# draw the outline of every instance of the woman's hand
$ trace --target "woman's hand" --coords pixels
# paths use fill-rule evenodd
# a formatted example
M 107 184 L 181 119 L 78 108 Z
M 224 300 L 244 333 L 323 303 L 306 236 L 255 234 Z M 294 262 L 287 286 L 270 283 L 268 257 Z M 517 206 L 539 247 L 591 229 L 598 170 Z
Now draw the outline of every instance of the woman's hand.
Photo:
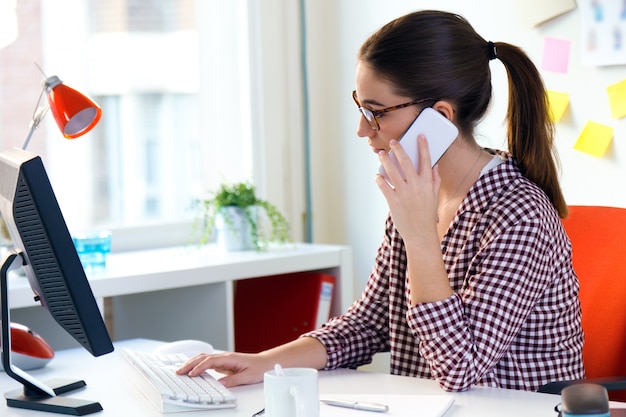
M 208 369 L 212 369 L 217 372 L 226 375 L 219 380 L 225 387 L 257 383 L 262 381 L 264 373 L 272 368 L 274 364 L 270 361 L 266 360 L 261 354 L 251 354 L 228 352 L 229 353 L 211 354 L 201 354 L 192 358 L 176 371 L 177 374 L 182 375 L 197 376 Z
M 411 305 L 442 300 L 452 295 L 452 291 L 441 254 L 440 240 L 437 230 L 437 198 L 441 182 L 437 167 L 432 168 L 427 141 L 423 135 L 418 135 L 419 165 L 416 173 L 409 157 L 397 141 L 390 141 L 391 149 L 395 154 L 404 175 L 397 168 L 386 153 L 380 153 L 379 157 L 387 174 L 395 187 L 390 186 L 381 175 L 377 176 L 376 181 L 387 201 L 394 224 L 402 237 L 407 257 L 407 273 Z
M 391 182 L 396 186 L 391 186 L 380 174 L 376 178 L 376 182 L 387 201 L 395 225 L 405 241 L 423 236 L 425 232 L 436 233 L 437 203 L 437 197 L 440 184 L 440 179 L 437 167 L 431 168 L 430 154 L 425 136 L 421 134 L 417 138 L 418 142 L 419 164 L 416 172 L 409 157 L 403 147 L 395 139 L 390 142 L 391 150 L 395 155 L 402 170 L 400 171 L 384 151 L 379 153 L 379 158 Z
M 326 348 L 318 340 L 312 337 L 300 337 L 295 340 L 265 351 L 253 354 L 231 352 L 215 354 L 204 354 L 198 355 L 186 362 L 181 368 L 177 370 L 177 374 L 183 375 L 196 376 L 208 369 L 212 369 L 224 375 L 220 380 L 224 386 L 230 387 L 261 382 L 265 372 L 274 368 L 275 364 L 281 364 L 283 368 L 296 367 L 308 367 L 321 370 L 325 365 L 327 360 Z

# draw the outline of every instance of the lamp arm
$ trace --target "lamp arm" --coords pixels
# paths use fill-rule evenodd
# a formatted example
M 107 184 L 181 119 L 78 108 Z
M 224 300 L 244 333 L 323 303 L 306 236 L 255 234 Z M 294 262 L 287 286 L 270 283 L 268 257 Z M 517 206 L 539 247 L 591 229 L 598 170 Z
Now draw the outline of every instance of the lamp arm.
M 44 85 L 39 96 L 30 124 L 29 130 L 26 137 L 21 149 L 24 150 L 26 149 L 34 132 L 38 127 L 41 121 L 45 116 L 48 110 L 49 106 L 40 106 L 41 100 L 45 92 L 46 86 Z

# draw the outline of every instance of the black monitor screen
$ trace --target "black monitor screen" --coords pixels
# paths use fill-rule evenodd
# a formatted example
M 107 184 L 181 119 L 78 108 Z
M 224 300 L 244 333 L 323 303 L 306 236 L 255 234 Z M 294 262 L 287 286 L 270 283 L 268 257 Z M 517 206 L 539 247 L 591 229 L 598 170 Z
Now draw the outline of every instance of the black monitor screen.
M 114 349 L 112 343 L 57 201 L 40 157 L 26 151 L 15 148 L 0 153 L 0 211 L 8 229 L 15 247 L 14 253 L 21 259 L 21 263 L 34 294 L 35 300 L 47 309 L 56 322 L 82 346 L 96 357 L 110 352 Z M 5 276 L 10 265 L 3 265 Z M 5 305 L 9 302 L 5 293 L 3 298 Z M 3 310 L 9 310 L 10 306 L 3 305 Z M 3 343 L 3 354 L 8 344 Z M 3 342 L 7 340 L 3 331 Z M 2 263 L 7 263 L 6 256 Z M 25 386 L 29 385 L 27 380 Z

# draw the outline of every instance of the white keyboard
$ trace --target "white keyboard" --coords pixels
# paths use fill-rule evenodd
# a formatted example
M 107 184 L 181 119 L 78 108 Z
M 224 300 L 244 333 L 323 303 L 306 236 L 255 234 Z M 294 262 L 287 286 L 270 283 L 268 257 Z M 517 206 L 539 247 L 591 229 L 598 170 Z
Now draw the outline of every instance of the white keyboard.
M 126 360 L 130 380 L 148 399 L 160 412 L 165 413 L 198 410 L 236 408 L 236 398 L 232 393 L 211 375 L 205 372 L 197 377 L 178 375 L 174 372 L 187 360 L 187 356 L 182 354 L 159 354 L 152 352 L 145 352 L 127 349 L 122 349 L 122 353 Z

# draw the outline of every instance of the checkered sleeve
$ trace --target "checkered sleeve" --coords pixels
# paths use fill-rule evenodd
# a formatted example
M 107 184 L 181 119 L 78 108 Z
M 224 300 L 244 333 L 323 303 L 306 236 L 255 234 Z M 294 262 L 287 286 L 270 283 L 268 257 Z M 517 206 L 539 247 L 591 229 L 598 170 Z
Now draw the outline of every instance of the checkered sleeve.
M 555 350 L 564 343 L 563 335 L 571 334 L 577 323 L 558 320 L 559 328 L 551 328 L 545 325 L 549 318 L 536 319 L 538 314 L 558 314 L 560 303 L 567 303 L 572 294 L 572 288 L 560 296 L 546 297 L 558 279 L 568 282 L 572 281 L 567 258 L 561 255 L 568 252 L 566 236 L 559 232 L 558 218 L 541 216 L 530 207 L 518 207 L 511 224 L 498 223 L 500 228 L 484 234 L 477 244 L 478 250 L 470 261 L 464 277 L 462 287 L 450 297 L 441 301 L 416 305 L 408 310 L 407 319 L 409 326 L 420 341 L 419 352 L 429 363 L 432 375 L 444 389 L 452 391 L 466 390 L 475 384 L 520 388 L 520 380 L 527 384 L 526 389 L 535 389 L 542 377 L 559 371 L 559 360 L 552 361 L 551 369 L 537 369 L 536 353 Z M 542 328 L 531 329 L 534 322 L 541 323 Z M 506 363 L 515 364 L 508 369 Z
M 371 362 L 374 353 L 389 350 L 389 318 L 388 307 L 389 303 L 388 286 L 390 240 L 387 232 L 383 241 L 377 252 L 374 266 L 360 298 L 354 302 L 344 315 L 333 318 L 319 329 L 305 334 L 303 336 L 315 337 L 326 347 L 328 359 L 325 369 L 334 369 L 340 367 L 355 367 Z M 390 230 L 391 221 L 388 217 L 386 231 Z

